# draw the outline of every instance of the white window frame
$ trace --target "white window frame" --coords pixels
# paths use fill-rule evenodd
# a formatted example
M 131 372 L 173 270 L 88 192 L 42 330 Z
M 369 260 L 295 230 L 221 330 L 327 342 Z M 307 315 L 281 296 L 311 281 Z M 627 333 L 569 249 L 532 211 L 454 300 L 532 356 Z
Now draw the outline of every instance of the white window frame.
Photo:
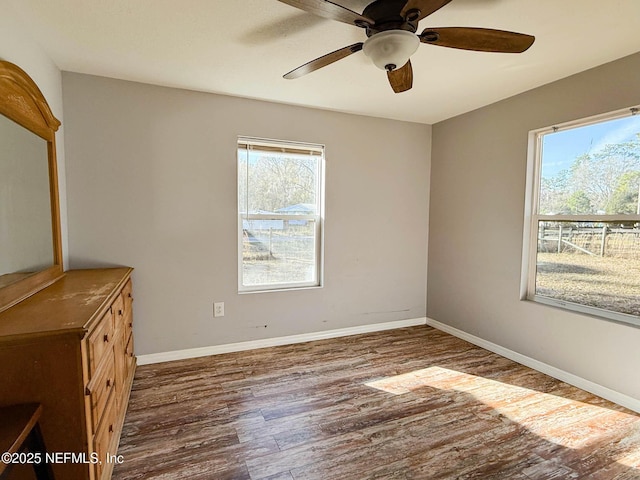
M 240 207 L 240 193 L 238 188 L 236 205 L 238 212 L 238 221 L 237 230 L 238 250 L 237 254 L 238 264 L 238 293 L 242 294 L 249 293 L 262 293 L 305 289 L 322 288 L 324 279 L 324 225 L 325 211 L 324 207 L 325 179 L 325 146 L 320 144 L 314 144 L 291 141 L 276 140 L 243 136 L 239 136 L 237 141 L 236 156 L 242 145 L 261 147 L 274 150 L 291 151 L 296 150 L 314 152 L 320 157 L 316 189 L 317 194 L 315 215 L 260 213 L 242 213 Z M 274 284 L 249 286 L 243 284 L 243 220 L 306 220 L 314 222 L 315 230 L 315 278 L 308 282 L 290 282 Z M 240 175 L 239 160 L 236 159 L 237 180 L 236 188 L 241 180 Z
M 640 215 L 543 215 L 538 212 L 541 177 L 542 159 L 542 139 L 545 134 L 591 125 L 638 114 L 640 110 L 640 105 L 620 110 L 530 131 L 529 134 L 524 225 L 521 288 L 521 300 L 532 301 L 612 321 L 640 326 L 640 317 L 595 307 L 588 306 L 543 296 L 535 294 L 536 280 L 538 237 L 538 225 L 540 221 L 600 222 L 621 221 L 627 222 L 631 221 L 640 222 Z

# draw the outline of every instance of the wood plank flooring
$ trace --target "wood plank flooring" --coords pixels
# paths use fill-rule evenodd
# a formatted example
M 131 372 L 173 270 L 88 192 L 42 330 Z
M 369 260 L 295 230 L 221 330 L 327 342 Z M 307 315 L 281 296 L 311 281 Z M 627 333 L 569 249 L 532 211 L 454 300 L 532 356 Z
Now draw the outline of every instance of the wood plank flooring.
M 125 462 L 115 468 L 113 479 L 271 479 L 499 479 L 518 480 L 569 479 L 623 480 L 640 479 L 640 415 L 427 326 L 422 326 L 361 335 L 138 367 L 119 450 Z

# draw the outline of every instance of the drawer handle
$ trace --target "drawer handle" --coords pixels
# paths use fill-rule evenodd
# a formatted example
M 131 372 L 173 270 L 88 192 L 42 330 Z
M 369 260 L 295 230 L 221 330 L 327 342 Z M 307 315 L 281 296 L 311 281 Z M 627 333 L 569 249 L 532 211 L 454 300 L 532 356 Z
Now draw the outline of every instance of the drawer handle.
M 109 342 L 109 336 L 108 334 L 104 334 L 103 339 L 104 342 L 107 343 Z
M 129 322 L 128 326 L 130 327 L 128 328 L 132 328 L 132 322 Z
M 109 388 L 111 387 L 111 379 L 107 379 L 106 382 L 106 387 Z
M 110 424 L 108 430 L 111 433 L 113 433 L 114 429 L 113 431 L 113 426 L 114 425 Z
M 127 297 L 128 295 L 128 298 L 132 298 L 132 293 L 128 293 Z
M 123 310 L 121 309 L 118 310 L 118 315 L 121 316 L 123 315 Z

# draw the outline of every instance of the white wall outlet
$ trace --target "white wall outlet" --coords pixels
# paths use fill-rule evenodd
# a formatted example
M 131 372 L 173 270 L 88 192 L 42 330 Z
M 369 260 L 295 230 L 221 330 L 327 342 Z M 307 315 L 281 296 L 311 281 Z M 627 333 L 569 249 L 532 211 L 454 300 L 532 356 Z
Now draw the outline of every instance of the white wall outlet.
M 225 315 L 224 310 L 224 302 L 215 302 L 214 305 L 214 317 L 222 317 Z

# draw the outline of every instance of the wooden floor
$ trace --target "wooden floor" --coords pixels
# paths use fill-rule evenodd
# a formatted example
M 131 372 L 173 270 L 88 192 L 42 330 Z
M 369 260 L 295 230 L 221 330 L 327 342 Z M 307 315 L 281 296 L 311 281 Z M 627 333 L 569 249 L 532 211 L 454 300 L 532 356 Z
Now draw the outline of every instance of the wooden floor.
M 138 367 L 119 451 L 125 462 L 116 466 L 113 479 L 375 479 L 618 479 L 640 479 L 640 416 L 618 406 L 432 328 L 422 326 L 363 335 Z

